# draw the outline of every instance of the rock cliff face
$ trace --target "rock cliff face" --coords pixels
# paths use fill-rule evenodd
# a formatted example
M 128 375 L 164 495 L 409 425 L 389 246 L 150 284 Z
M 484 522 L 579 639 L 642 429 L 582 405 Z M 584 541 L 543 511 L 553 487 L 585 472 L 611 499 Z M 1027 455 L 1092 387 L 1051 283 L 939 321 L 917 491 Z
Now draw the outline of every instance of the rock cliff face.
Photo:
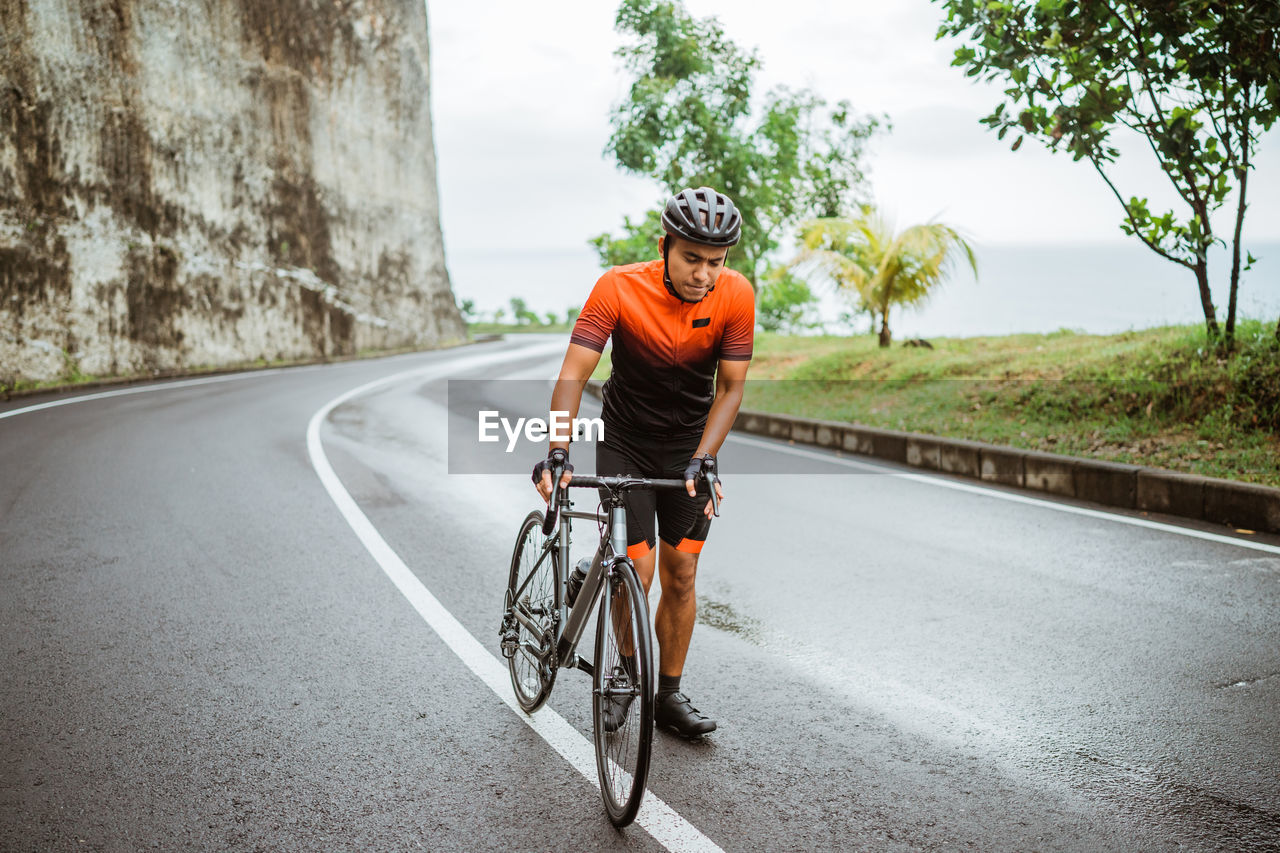
M 434 150 L 428 100 L 427 24 L 424 0 L 0 0 L 0 382 L 287 358 L 446 342 L 466 335 L 448 283 L 438 217 Z

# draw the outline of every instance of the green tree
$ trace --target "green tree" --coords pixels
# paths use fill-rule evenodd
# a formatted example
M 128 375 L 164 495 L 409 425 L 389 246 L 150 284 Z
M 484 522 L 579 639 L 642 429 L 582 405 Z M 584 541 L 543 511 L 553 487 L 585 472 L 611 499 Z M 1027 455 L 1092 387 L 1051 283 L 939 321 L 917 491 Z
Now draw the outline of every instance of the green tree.
M 540 321 L 538 315 L 529 309 L 525 300 L 519 297 L 512 297 L 509 302 L 515 320 L 518 325 L 538 324 Z
M 459 311 L 467 322 L 474 322 L 478 316 L 474 299 L 463 299 L 459 304 Z
M 816 299 L 808 283 L 792 274 L 785 266 L 771 268 L 764 284 L 758 291 L 756 310 L 756 319 L 759 326 L 766 331 L 787 333 L 796 332 L 816 327 L 818 323 L 812 315 Z
M 658 256 L 656 241 L 663 233 L 660 208 L 648 211 L 640 221 L 634 223 L 630 216 L 625 216 L 621 235 L 617 237 L 604 233 L 590 239 L 590 243 L 596 251 L 603 267 L 620 266 L 652 260 Z
M 838 216 L 854 210 L 865 179 L 861 164 L 865 142 L 879 126 L 877 119 L 857 116 L 846 101 L 831 107 L 811 91 L 776 88 L 759 100 L 752 97 L 753 82 L 761 61 L 754 51 L 746 52 L 726 36 L 716 18 L 693 18 L 679 0 L 622 0 L 615 27 L 629 40 L 617 52 L 632 80 L 627 97 L 615 108 L 608 150 L 624 170 L 653 179 L 669 194 L 687 186 L 710 185 L 728 194 L 740 208 L 744 217 L 742 242 L 729 256 L 729 264 L 757 283 L 768 264 L 767 255 L 778 246 L 775 237 L 808 216 Z M 660 209 L 647 212 L 642 222 L 625 221 L 622 237 L 597 236 L 592 242 L 606 264 L 654 257 Z
M 803 224 L 800 233 L 802 250 L 793 264 L 811 264 L 826 273 L 840 289 L 855 300 L 860 308 L 873 310 L 880 321 L 879 345 L 887 348 L 891 342 L 889 315 L 892 305 L 908 306 L 923 303 L 934 288 L 947 278 L 957 260 L 966 260 L 976 276 L 977 264 L 971 247 L 953 227 L 934 222 L 912 226 L 898 233 L 874 208 L 867 207 L 856 217 L 814 219 Z
M 948 14 L 938 36 L 971 36 L 955 53 L 954 65 L 964 67 L 968 75 L 1004 81 L 1006 100 L 982 121 L 1003 136 L 1014 130 L 1013 150 L 1027 137 L 1090 162 L 1124 209 L 1123 229 L 1163 257 L 1195 273 L 1207 333 L 1230 349 L 1233 343 L 1241 262 L 1241 231 L 1247 205 L 1248 174 L 1259 136 L 1280 117 L 1280 3 L 1209 0 L 1142 0 L 1105 2 L 1078 0 L 939 0 Z M 1181 199 L 1180 211 L 1151 212 L 1146 198 L 1123 195 L 1107 169 L 1119 156 L 1115 138 L 1124 127 L 1141 137 Z M 1215 235 L 1213 217 L 1234 191 L 1236 201 L 1230 246 L 1232 261 L 1225 333 L 1220 329 L 1209 286 L 1208 248 L 1227 242 Z M 1255 260 L 1245 252 L 1244 270 Z
M 581 311 L 580 307 L 576 306 L 569 306 L 566 311 L 565 318 L 566 325 L 572 326 L 574 325 Z

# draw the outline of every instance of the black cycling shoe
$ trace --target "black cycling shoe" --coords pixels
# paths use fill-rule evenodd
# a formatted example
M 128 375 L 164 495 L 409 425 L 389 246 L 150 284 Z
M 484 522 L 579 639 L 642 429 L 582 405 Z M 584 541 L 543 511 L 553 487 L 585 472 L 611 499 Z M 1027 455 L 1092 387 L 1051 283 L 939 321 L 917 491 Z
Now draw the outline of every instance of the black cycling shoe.
M 624 725 L 631 704 L 634 700 L 634 695 L 627 695 L 623 696 L 608 696 L 604 698 L 603 717 L 603 727 L 605 731 L 610 733 L 618 731 Z M 625 672 L 617 666 L 612 683 L 613 689 L 617 690 L 624 689 L 629 685 L 629 680 Z
M 703 714 L 692 705 L 688 697 L 678 691 L 658 698 L 655 710 L 655 724 L 659 727 L 669 728 L 685 738 L 698 738 L 717 729 L 717 723 Z

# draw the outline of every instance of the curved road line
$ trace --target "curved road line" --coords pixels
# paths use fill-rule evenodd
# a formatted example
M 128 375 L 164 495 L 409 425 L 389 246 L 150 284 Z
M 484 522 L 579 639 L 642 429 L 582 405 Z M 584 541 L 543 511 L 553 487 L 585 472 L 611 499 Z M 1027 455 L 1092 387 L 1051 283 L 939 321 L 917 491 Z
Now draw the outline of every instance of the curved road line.
M 357 396 L 415 375 L 424 377 L 513 359 L 510 351 L 414 368 L 359 386 L 330 401 L 312 416 L 307 432 L 307 447 L 313 467 L 328 493 L 368 551 L 428 624 L 494 693 L 594 786 L 598 786 L 593 750 L 589 742 L 549 706 L 533 718 L 523 713 L 515 699 L 503 663 L 488 651 L 440 604 L 388 545 L 346 491 L 327 460 L 319 438 L 320 426 L 331 410 Z M 923 473 L 913 473 L 821 452 L 732 433 L 729 440 L 834 464 L 1007 501 L 1280 555 L 1280 547 L 1115 513 L 1031 497 Z M 661 800 L 649 792 L 637 822 L 668 849 L 715 850 L 721 849 Z M 1 412 L 0 419 L 86 401 L 266 376 L 283 371 L 277 368 L 125 388 L 61 399 Z M 528 358 L 531 351 L 522 349 L 515 357 Z M 561 342 L 547 348 L 559 351 Z
M 94 400 L 178 388 L 264 376 L 278 373 L 286 368 L 273 368 L 202 378 L 138 386 L 84 395 L 37 404 L 0 413 L 0 419 L 50 408 L 59 407 Z M 296 370 L 306 368 L 289 368 Z
M 741 443 L 838 465 L 886 475 L 928 485 L 956 490 L 1036 507 L 1181 535 L 1268 553 L 1280 554 L 1280 546 L 1266 544 L 1121 514 L 1042 499 L 922 473 L 914 473 L 846 458 L 829 453 L 801 448 L 773 441 L 731 433 L 728 439 Z
M 801 448 L 731 432 L 729 440 L 847 467 L 884 474 L 929 485 L 957 490 L 1013 502 L 1176 534 L 1267 553 L 1280 554 L 1280 547 L 1107 511 L 1082 507 L 961 482 L 925 473 L 912 473 L 819 451 Z M 93 400 L 264 376 L 281 372 L 287 368 L 275 368 L 119 389 L 41 403 L 0 413 L 0 420 L 21 414 Z M 304 370 L 325 365 L 317 365 L 286 369 Z M 401 376 L 430 368 L 424 367 L 397 375 Z
M 477 677 L 591 784 L 599 788 L 593 747 L 577 730 L 548 706 L 534 716 L 527 715 L 518 706 L 505 666 L 476 640 L 419 580 L 383 538 L 347 492 L 328 461 L 320 440 L 320 427 L 332 409 L 366 392 L 415 376 L 446 373 L 512 359 L 511 352 L 493 356 L 482 356 L 449 364 L 412 369 L 361 385 L 330 401 L 313 415 L 307 428 L 307 447 L 314 470 L 342 515 L 380 567 L 433 630 Z M 647 792 L 636 822 L 668 850 L 721 851 L 718 846 L 656 796 Z M 529 358 L 528 351 L 521 351 L 518 357 Z

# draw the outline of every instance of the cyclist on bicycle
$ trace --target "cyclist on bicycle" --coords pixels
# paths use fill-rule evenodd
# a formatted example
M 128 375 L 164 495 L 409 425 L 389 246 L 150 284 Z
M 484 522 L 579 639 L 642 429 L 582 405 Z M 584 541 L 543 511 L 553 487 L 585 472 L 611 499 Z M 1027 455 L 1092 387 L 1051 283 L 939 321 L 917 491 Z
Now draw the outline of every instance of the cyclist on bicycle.
M 705 471 L 723 499 L 714 460 L 736 417 L 753 348 L 754 292 L 746 277 L 725 267 L 726 254 L 740 238 L 741 216 L 728 196 L 708 187 L 684 189 L 669 200 L 661 217 L 665 235 L 658 240 L 659 260 L 612 268 L 598 280 L 575 324 L 549 409 L 577 417 L 583 387 L 596 367 L 607 342 L 612 337 L 612 371 L 603 394 L 604 437 L 596 449 L 596 474 L 685 479 L 687 492 L 631 491 L 627 498 L 627 552 L 648 591 L 657 565 L 662 591 L 653 621 L 661 655 L 654 723 L 692 738 L 714 731 L 716 723 L 694 707 L 679 685 L 696 617 L 695 580 L 698 561 L 711 524 L 712 504 L 695 493 L 695 483 Z M 535 465 L 533 479 L 544 501 L 550 499 L 552 461 L 568 462 L 568 443 L 553 441 L 547 459 Z M 561 485 L 570 481 L 572 466 L 567 466 Z

